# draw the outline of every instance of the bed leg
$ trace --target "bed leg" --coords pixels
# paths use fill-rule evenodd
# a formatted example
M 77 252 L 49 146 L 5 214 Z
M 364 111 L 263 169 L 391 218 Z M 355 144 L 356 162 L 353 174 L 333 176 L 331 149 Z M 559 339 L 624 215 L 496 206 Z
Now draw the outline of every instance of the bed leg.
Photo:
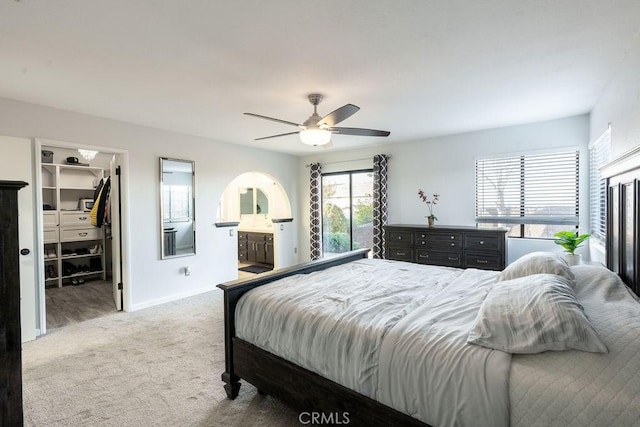
M 224 386 L 225 391 L 229 399 L 234 400 L 238 395 L 241 384 L 239 380 L 240 378 L 232 374 L 225 372 L 222 375 L 222 380 L 226 383 Z

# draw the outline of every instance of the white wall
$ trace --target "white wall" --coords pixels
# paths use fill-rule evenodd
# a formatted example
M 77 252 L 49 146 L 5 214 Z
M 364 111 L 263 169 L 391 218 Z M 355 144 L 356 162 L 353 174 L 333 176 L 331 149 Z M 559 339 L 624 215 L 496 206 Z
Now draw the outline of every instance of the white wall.
M 612 158 L 615 158 L 628 151 L 640 144 L 640 33 L 632 42 L 626 59 L 621 65 L 617 73 L 609 83 L 591 113 L 590 134 L 590 140 L 594 140 L 606 130 L 609 122 L 612 126 L 611 135 Z
M 388 178 L 388 224 L 426 223 L 427 208 L 416 193 L 421 187 L 427 194 L 440 193 L 440 202 L 433 208 L 440 225 L 475 225 L 475 159 L 484 157 L 508 155 L 515 153 L 542 152 L 558 149 L 579 149 L 581 158 L 580 192 L 581 230 L 588 230 L 588 161 L 589 115 L 581 115 L 563 119 L 433 138 L 408 143 L 382 145 L 375 148 L 336 152 L 319 150 L 317 155 L 304 157 L 299 164 L 300 182 L 300 211 L 297 217 L 305 219 L 309 217 L 309 171 L 305 164 L 319 162 L 323 164 L 323 171 L 347 170 L 372 166 L 373 154 L 390 154 Z M 533 241 L 529 239 L 509 239 L 509 262 L 532 250 L 560 251 L 552 241 Z M 309 259 L 309 221 L 304 221 L 300 235 L 300 260 Z
M 609 83 L 599 99 L 591 113 L 590 130 L 590 140 L 593 141 L 597 138 L 606 130 L 609 123 L 611 124 L 611 147 L 612 160 L 640 144 L 640 34 L 632 42 L 626 59 L 621 65 L 618 71 Z M 590 238 L 591 258 L 606 264 L 605 247 Z
M 221 233 L 216 233 L 213 225 L 221 195 L 229 182 L 242 173 L 249 171 L 262 171 L 276 178 L 283 186 L 297 212 L 298 176 L 298 159 L 292 156 L 139 126 L 111 120 L 0 98 L 0 135 L 34 137 L 129 150 L 129 180 L 130 190 L 131 276 L 130 309 L 138 309 L 211 289 L 220 282 L 228 280 L 228 267 L 217 255 Z M 197 255 L 192 257 L 160 260 L 159 189 L 159 160 L 160 156 L 196 161 L 196 240 Z M 190 276 L 184 276 L 182 269 L 187 264 L 193 269 Z

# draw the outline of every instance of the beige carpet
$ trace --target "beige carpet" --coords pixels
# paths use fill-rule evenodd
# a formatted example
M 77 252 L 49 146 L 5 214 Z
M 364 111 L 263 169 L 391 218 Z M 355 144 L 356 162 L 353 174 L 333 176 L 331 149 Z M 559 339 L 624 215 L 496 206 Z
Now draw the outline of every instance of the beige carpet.
M 243 381 L 239 397 L 232 401 L 226 398 L 220 376 L 224 368 L 223 322 L 222 291 L 216 291 L 132 313 L 118 313 L 65 327 L 23 346 L 23 385 L 25 426 L 299 426 L 298 414 L 272 398 L 258 395 L 254 387 Z

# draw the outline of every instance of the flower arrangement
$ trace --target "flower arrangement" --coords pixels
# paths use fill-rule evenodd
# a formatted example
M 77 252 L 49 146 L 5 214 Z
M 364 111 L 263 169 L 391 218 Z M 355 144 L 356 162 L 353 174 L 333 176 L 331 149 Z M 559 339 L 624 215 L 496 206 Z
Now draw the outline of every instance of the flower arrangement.
M 429 211 L 429 215 L 426 217 L 433 220 L 437 220 L 437 218 L 433 213 L 433 206 L 436 205 L 439 199 L 439 194 L 435 193 L 436 194 L 433 194 L 431 199 L 426 195 L 422 189 L 419 189 L 418 193 L 419 197 L 427 206 Z

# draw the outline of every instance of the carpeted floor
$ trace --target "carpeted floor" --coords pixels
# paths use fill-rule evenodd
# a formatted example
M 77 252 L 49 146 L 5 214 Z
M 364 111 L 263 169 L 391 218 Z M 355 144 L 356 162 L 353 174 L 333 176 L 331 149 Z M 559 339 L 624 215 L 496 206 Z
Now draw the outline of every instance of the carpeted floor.
M 204 294 L 132 313 L 118 313 L 62 328 L 23 346 L 23 393 L 25 426 L 299 426 L 298 414 L 271 397 L 258 395 L 254 387 L 243 381 L 239 397 L 232 401 L 226 398 L 220 376 L 224 369 L 223 323 L 222 291 L 216 290 Z

